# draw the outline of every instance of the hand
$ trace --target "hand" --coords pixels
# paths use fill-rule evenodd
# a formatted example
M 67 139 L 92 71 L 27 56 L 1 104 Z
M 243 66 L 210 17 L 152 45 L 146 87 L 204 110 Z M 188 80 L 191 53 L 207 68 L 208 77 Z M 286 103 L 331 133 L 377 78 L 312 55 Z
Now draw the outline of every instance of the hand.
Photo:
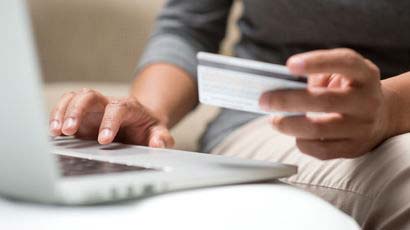
M 389 127 L 390 111 L 389 107 L 390 101 L 390 92 L 382 86 L 380 79 L 380 73 L 377 66 L 354 51 L 349 49 L 333 49 L 316 51 L 295 55 L 289 59 L 287 65 L 290 71 L 296 75 L 308 75 L 309 85 L 307 90 L 282 90 L 264 93 L 260 100 L 260 106 L 266 110 L 274 110 L 294 112 L 327 112 L 325 116 L 307 116 L 275 117 L 271 119 L 273 125 L 282 133 L 296 137 L 296 143 L 301 152 L 323 160 L 339 158 L 354 158 L 363 155 L 391 136 L 391 127 Z
M 51 114 L 50 119 L 50 132 L 52 136 L 69 135 L 74 135 L 79 138 L 84 139 L 97 139 L 100 144 L 109 144 L 115 140 L 125 143 L 140 145 L 145 145 L 162 148 L 167 147 L 173 147 L 174 141 L 169 131 L 165 125 L 133 97 L 118 99 L 109 98 L 94 90 L 88 89 L 80 90 L 82 91 L 66 93 L 61 99 Z

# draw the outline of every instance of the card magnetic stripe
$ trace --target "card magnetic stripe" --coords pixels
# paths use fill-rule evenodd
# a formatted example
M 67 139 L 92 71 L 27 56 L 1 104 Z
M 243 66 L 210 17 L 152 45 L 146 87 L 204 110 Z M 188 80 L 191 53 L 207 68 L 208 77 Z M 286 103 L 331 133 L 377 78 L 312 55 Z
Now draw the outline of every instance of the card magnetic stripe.
M 216 68 L 223 69 L 245 73 L 274 78 L 297 82 L 307 83 L 307 78 L 302 76 L 295 76 L 273 72 L 251 68 L 234 65 L 226 64 L 228 63 L 223 63 L 215 62 L 207 60 L 199 60 L 199 65 Z

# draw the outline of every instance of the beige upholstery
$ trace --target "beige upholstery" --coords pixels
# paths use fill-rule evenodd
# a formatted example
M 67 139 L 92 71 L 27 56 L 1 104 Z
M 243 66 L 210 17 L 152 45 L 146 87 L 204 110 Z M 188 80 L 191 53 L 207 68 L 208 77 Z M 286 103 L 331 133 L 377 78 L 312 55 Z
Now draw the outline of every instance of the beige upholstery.
M 104 81 L 127 82 L 132 80 L 135 66 L 152 29 L 155 17 L 165 0 L 150 0 L 146 1 L 138 0 L 29 0 L 42 64 L 45 80 L 49 82 L 62 81 Z M 226 53 L 230 53 L 231 44 L 235 41 L 238 34 L 233 25 L 229 32 L 234 36 L 229 36 L 222 49 Z M 234 18 L 240 13 L 237 9 Z
M 155 17 L 165 0 L 150 0 L 146 1 L 138 0 L 29 0 L 43 73 L 46 84 L 45 88 L 48 110 L 52 108 L 64 92 L 75 90 L 86 87 L 100 90 L 108 95 L 117 96 L 127 96 L 129 85 L 133 78 L 133 71 L 154 23 Z M 186 150 L 197 150 L 197 141 L 209 121 L 217 114 L 218 110 L 214 108 L 199 106 L 197 110 L 192 113 L 172 130 L 177 142 L 176 148 Z M 231 22 L 228 37 L 223 44 L 221 51 L 227 54 L 231 54 L 232 43 L 238 39 L 238 33 Z M 233 22 L 240 14 L 239 4 L 231 18 Z
M 132 78 L 132 72 L 152 27 L 154 18 L 162 4 L 162 0 L 152 0 L 146 1 L 132 0 L 29 0 L 32 12 L 39 50 L 41 54 L 41 61 L 46 81 L 79 81 L 115 81 L 130 82 Z

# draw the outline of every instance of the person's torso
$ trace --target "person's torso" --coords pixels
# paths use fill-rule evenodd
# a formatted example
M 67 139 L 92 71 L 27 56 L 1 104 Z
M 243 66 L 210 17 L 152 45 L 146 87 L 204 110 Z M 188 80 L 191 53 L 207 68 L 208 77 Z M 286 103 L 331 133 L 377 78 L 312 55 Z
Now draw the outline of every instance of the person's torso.
M 293 0 L 243 0 L 244 8 L 243 16 L 239 22 L 239 26 L 242 34 L 242 40 L 236 50 L 238 56 L 276 63 L 284 63 L 290 55 L 311 50 L 339 47 L 349 47 L 354 49 L 379 65 L 385 78 L 399 73 L 410 70 L 410 1 L 406 0 L 311 0 L 307 1 Z

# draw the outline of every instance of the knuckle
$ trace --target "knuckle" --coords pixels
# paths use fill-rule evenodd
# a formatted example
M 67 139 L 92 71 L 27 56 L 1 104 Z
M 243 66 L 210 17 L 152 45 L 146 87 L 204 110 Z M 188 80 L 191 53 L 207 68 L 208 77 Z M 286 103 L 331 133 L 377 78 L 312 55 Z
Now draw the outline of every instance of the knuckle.
M 131 103 L 138 103 L 139 102 L 138 99 L 132 96 L 128 97 L 123 99 Z
M 82 88 L 80 91 L 81 93 L 86 94 L 92 92 L 93 92 L 93 90 L 89 88 Z
M 133 97 L 129 97 L 131 98 L 127 98 L 126 100 L 128 104 L 130 107 L 134 107 L 137 108 L 142 107 L 142 106 L 139 101 L 135 98 Z
M 365 61 L 367 65 L 371 75 L 373 76 L 377 76 L 375 77 L 380 78 L 381 72 L 379 67 L 370 60 L 369 59 L 365 59 Z
M 338 50 L 338 52 L 342 59 L 346 66 L 356 66 L 360 64 L 362 60 L 362 58 L 360 54 L 353 50 L 348 48 L 342 48 Z
M 306 68 L 316 68 L 320 69 L 321 68 L 325 68 L 329 65 L 326 60 L 326 56 L 329 54 L 325 52 L 322 53 L 318 53 L 314 59 L 308 59 L 306 65 L 307 65 Z
M 357 55 L 352 54 L 348 53 L 347 53 L 343 55 L 343 62 L 344 62 L 346 66 L 353 67 L 359 66 L 360 64 L 359 60 L 360 60 Z
M 112 99 L 109 104 L 112 106 L 119 107 L 127 107 L 128 105 L 128 104 L 127 100 L 123 99 Z
M 369 66 L 371 67 L 369 68 L 371 72 L 371 75 L 377 77 L 375 78 L 380 79 L 381 74 L 381 70 L 376 65 L 372 63 L 373 64 Z
M 358 54 L 355 50 L 348 48 L 340 48 L 336 49 L 336 51 L 337 52 L 341 55 L 348 57 L 352 57 L 356 58 L 358 55 Z
M 77 117 L 81 115 L 82 114 L 82 110 L 77 106 L 73 106 L 66 115 L 66 117 Z
M 75 96 L 76 94 L 76 92 L 72 91 L 68 92 L 67 92 L 63 94 L 61 98 L 65 98 Z
M 97 96 L 97 95 L 96 91 L 92 90 L 86 90 L 82 91 L 82 94 L 85 96 Z

